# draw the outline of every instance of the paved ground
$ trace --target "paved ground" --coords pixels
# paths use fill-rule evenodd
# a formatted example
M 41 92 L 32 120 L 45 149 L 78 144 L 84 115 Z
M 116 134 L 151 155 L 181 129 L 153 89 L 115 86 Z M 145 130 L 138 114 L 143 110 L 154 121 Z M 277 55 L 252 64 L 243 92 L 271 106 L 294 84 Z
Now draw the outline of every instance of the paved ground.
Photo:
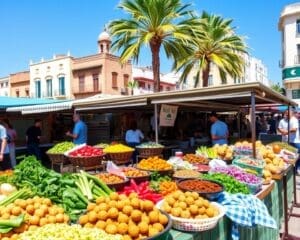
M 297 237 L 297 239 L 300 239 L 300 218 L 292 217 L 291 217 L 289 221 L 289 234 L 293 236 Z M 297 180 L 297 200 L 299 204 L 300 202 L 300 178 L 298 175 L 296 182 Z M 293 213 L 295 213 L 300 214 L 300 208 L 294 208 Z

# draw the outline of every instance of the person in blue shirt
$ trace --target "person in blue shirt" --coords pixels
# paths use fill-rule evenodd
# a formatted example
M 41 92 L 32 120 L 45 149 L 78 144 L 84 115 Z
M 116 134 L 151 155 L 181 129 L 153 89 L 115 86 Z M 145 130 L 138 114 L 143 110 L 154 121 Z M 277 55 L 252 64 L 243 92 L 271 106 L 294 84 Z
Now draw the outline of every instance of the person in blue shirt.
M 74 145 L 75 144 L 82 144 L 87 143 L 87 127 L 85 123 L 80 119 L 80 115 L 76 113 L 74 113 L 73 118 L 74 124 L 75 122 L 74 128 L 72 133 L 68 132 L 67 131 L 66 135 L 73 138 Z
M 219 120 L 217 114 L 214 112 L 213 111 L 210 115 L 210 121 L 212 122 L 211 131 L 211 135 L 212 143 L 213 145 L 217 144 L 221 145 L 226 144 L 228 144 L 228 139 L 229 133 L 227 124 L 224 122 Z

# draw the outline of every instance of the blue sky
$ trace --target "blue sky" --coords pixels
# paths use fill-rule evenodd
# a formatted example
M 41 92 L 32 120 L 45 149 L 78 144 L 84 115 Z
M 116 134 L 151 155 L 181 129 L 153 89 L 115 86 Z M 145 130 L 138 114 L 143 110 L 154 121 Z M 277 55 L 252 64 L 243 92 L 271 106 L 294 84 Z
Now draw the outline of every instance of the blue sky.
M 51 58 L 56 53 L 66 53 L 70 51 L 73 56 L 77 57 L 97 53 L 97 38 L 103 27 L 109 21 L 118 18 L 125 17 L 124 13 L 116 7 L 120 0 L 31 0 L 22 1 L 18 0 L 0 0 L 0 77 L 15 72 L 29 69 L 29 60 L 38 61 L 42 58 Z M 268 68 L 270 79 L 274 82 L 281 82 L 281 71 L 278 65 L 281 55 L 280 34 L 277 26 L 280 13 L 285 5 L 295 2 L 290 0 L 273 0 L 269 1 L 255 0 L 248 1 L 240 0 L 185 0 L 183 1 L 193 3 L 193 8 L 200 13 L 204 10 L 210 13 L 214 13 L 233 20 L 233 26 L 237 27 L 237 33 L 247 37 L 247 45 L 251 48 L 250 53 L 263 61 Z M 148 48 L 142 51 L 143 55 L 140 59 L 139 66 L 151 65 L 151 56 Z M 162 53 L 161 71 L 166 72 L 170 71 L 171 61 L 166 59 Z

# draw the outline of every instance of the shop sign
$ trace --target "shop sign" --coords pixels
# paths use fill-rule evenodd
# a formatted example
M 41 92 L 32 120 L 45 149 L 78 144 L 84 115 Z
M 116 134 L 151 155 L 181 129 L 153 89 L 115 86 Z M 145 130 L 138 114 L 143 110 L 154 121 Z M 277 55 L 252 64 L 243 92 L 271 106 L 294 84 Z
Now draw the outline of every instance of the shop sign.
M 161 106 L 160 117 L 160 126 L 174 126 L 175 121 L 177 114 L 178 106 L 175 106 L 162 104 Z
M 283 69 L 282 74 L 283 79 L 293 78 L 300 77 L 300 67 L 294 67 L 290 68 L 287 68 Z

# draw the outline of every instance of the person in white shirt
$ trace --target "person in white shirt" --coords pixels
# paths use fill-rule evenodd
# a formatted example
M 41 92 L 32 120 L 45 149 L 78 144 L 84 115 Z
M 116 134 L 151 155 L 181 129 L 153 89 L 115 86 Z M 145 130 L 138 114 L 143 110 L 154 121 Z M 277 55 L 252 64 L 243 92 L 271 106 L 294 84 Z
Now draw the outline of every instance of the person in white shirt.
M 139 145 L 144 138 L 144 136 L 142 132 L 138 129 L 137 128 L 137 123 L 136 121 L 132 121 L 130 125 L 130 129 L 126 131 L 125 140 L 128 146 L 135 148 L 138 144 Z M 132 157 L 134 163 L 135 162 L 137 153 L 135 150 Z
M 295 143 L 299 141 L 300 143 L 299 137 L 299 133 L 298 128 L 299 130 L 299 124 L 298 120 L 295 116 L 294 112 L 292 111 L 290 111 L 290 119 L 288 122 L 288 111 L 286 111 L 285 110 L 283 119 L 280 120 L 278 127 L 278 131 L 281 133 L 282 137 L 282 141 L 288 142 L 288 136 L 289 138 L 289 143 Z M 289 128 L 289 132 L 288 129 L 288 123 L 290 124 Z

